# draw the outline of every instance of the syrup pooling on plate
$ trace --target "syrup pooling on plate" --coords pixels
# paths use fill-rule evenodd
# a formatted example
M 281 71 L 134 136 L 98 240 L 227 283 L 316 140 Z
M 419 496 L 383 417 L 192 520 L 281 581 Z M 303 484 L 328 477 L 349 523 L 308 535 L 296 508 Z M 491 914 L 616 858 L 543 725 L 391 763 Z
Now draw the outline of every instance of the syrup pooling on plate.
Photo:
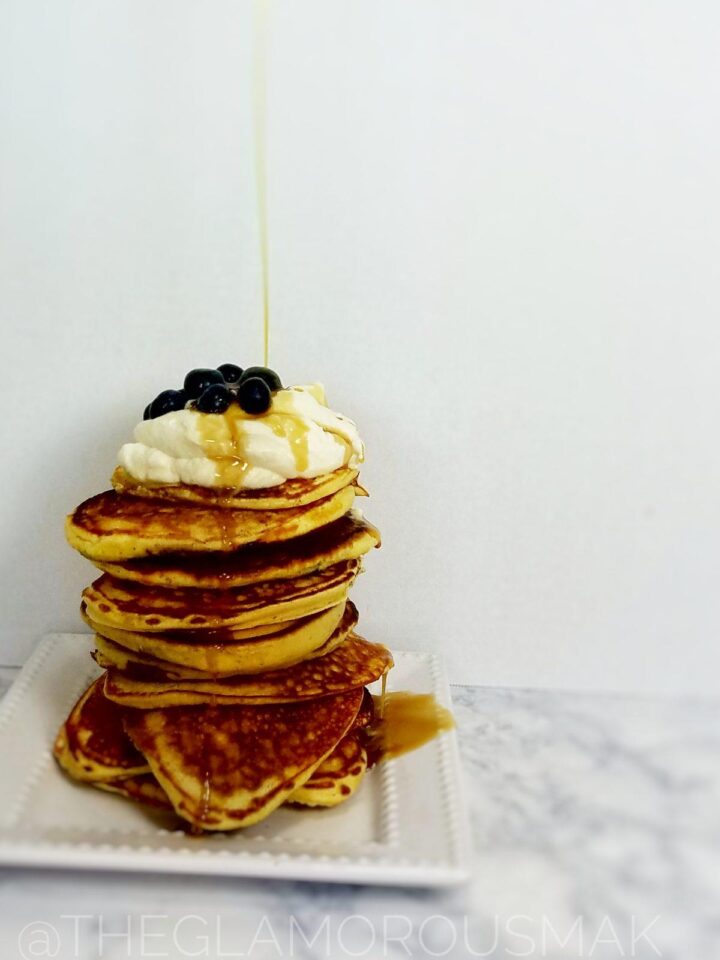
M 419 748 L 443 732 L 452 729 L 455 725 L 452 713 L 438 702 L 432 693 L 419 694 L 408 691 L 385 693 L 385 677 L 383 677 L 383 690 L 380 696 L 374 698 L 376 708 L 375 717 L 368 730 L 368 756 L 371 764 L 390 759 Z

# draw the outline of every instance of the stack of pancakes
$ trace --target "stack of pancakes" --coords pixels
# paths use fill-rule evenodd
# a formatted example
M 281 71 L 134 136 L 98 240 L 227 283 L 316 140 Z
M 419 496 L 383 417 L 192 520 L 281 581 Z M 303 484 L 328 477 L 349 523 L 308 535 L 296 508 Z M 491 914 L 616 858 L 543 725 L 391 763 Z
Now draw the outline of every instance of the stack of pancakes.
M 271 489 L 232 492 L 182 485 L 140 485 L 118 468 L 113 477 L 113 489 L 82 503 L 66 522 L 68 542 L 104 572 L 83 594 L 82 615 L 95 633 L 95 659 L 105 672 L 81 696 L 58 734 L 53 752 L 69 776 L 176 813 L 197 830 L 231 830 L 258 822 L 283 803 L 334 807 L 355 792 L 367 768 L 366 738 L 374 704 L 364 686 L 385 675 L 393 664 L 389 651 L 356 635 L 357 612 L 347 595 L 360 569 L 361 557 L 380 542 L 379 532 L 352 507 L 355 496 L 363 493 L 355 470 L 344 468 L 314 479 L 293 479 Z

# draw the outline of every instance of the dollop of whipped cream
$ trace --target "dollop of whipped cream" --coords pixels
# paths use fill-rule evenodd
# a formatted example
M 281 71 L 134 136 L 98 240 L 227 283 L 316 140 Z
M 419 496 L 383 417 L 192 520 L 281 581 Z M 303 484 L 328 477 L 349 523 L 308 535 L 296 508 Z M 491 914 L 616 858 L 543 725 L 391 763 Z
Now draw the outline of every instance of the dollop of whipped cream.
M 291 478 L 313 478 L 344 467 L 357 468 L 364 459 L 364 448 L 356 426 L 351 420 L 329 409 L 321 383 L 278 390 L 273 396 L 270 409 L 260 417 L 246 414 L 234 403 L 225 414 L 207 414 L 188 408 L 138 423 L 134 430 L 134 442 L 123 444 L 118 455 L 119 463 L 132 478 L 141 483 L 174 484 L 180 483 L 212 488 L 258 489 L 276 486 Z

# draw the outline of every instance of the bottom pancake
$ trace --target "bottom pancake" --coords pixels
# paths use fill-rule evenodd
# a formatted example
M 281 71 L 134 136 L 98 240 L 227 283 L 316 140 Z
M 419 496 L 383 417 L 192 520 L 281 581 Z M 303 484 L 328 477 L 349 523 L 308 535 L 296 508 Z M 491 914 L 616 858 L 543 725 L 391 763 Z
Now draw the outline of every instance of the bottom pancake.
M 362 705 L 364 690 L 359 688 L 349 692 L 306 702 L 267 706 L 179 707 L 151 710 L 127 710 L 124 723 L 126 732 L 149 763 L 153 773 L 171 801 L 176 812 L 195 827 L 204 830 L 233 830 L 259 822 L 292 796 L 309 778 L 351 728 Z
M 349 733 L 340 742 L 333 751 L 316 769 L 305 783 L 289 796 L 286 805 L 325 808 L 339 805 L 356 792 L 367 770 L 367 756 L 355 733 Z M 152 773 L 146 773 L 105 782 L 96 781 L 91 784 L 104 791 L 115 793 L 155 809 L 173 811 L 173 806 L 169 798 Z
M 59 731 L 53 751 L 59 764 L 72 778 L 160 810 L 173 811 L 197 830 L 231 830 L 258 822 L 283 803 L 330 807 L 349 797 L 356 790 L 368 764 L 358 737 L 372 713 L 372 699 L 363 688 L 298 704 L 252 707 L 194 707 L 147 711 L 124 709 L 104 697 L 102 675 L 82 694 Z

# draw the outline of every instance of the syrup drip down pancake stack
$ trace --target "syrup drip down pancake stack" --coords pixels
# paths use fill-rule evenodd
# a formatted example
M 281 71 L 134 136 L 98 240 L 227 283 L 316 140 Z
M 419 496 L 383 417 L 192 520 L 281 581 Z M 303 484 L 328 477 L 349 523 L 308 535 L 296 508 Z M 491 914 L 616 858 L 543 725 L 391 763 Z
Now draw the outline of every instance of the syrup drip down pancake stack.
M 393 664 L 389 650 L 356 634 L 358 613 L 347 595 L 361 568 L 361 557 L 380 543 L 379 533 L 354 506 L 363 451 L 354 423 L 328 409 L 320 386 L 284 389 L 272 370 L 225 365 L 217 370 L 191 370 L 182 390 L 164 391 L 146 410 L 133 442 L 122 447 L 110 489 L 82 503 L 66 521 L 68 543 L 99 568 L 100 576 L 83 592 L 81 615 L 95 633 L 94 659 L 104 672 L 80 697 L 57 735 L 54 753 L 63 770 L 73 778 L 158 808 L 172 810 L 195 831 L 233 830 L 259 822 L 282 804 L 317 807 L 338 805 L 354 793 L 366 772 L 375 705 L 365 686 L 384 676 Z

